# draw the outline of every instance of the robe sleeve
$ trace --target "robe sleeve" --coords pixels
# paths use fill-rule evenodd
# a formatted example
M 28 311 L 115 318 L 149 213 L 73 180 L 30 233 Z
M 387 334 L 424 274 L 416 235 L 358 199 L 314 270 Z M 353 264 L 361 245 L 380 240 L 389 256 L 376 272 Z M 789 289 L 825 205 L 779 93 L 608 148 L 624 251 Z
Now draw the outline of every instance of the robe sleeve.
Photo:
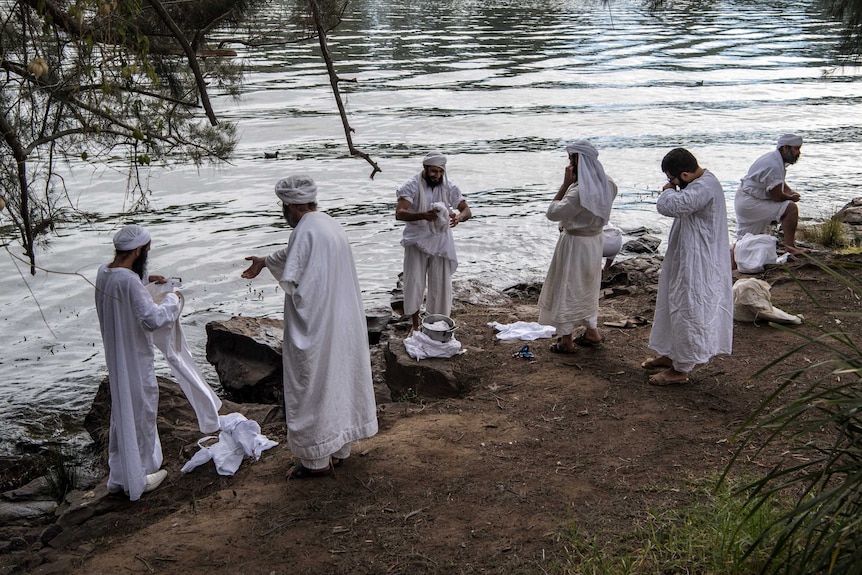
M 134 316 L 144 329 L 151 331 L 159 329 L 175 322 L 179 316 L 180 310 L 178 297 L 172 292 L 166 293 L 160 305 L 155 304 L 151 296 L 142 283 L 132 290 L 131 297 Z
M 664 191 L 659 197 L 657 201 L 656 208 L 659 213 L 665 216 L 672 217 L 677 217 L 694 213 L 702 209 L 712 201 L 712 196 L 704 191 L 700 185 L 696 185 L 694 182 L 686 188 L 681 190 L 669 189 Z
M 546 215 L 549 220 L 554 221 L 573 220 L 586 210 L 581 205 L 578 192 L 577 185 L 573 184 L 566 192 L 562 199 L 558 201 L 552 201 L 547 211 Z

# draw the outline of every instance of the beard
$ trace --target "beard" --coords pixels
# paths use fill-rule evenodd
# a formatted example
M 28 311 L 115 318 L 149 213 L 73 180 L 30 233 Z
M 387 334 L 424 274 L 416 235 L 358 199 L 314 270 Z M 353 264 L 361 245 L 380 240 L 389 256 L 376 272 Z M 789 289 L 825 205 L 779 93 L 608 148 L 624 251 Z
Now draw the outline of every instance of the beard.
M 679 181 L 679 186 L 678 186 L 680 190 L 684 189 L 688 186 L 690 182 L 686 182 L 681 179 L 682 178 L 677 178 L 678 183 Z
M 432 176 L 426 171 L 424 171 L 422 176 L 426 183 L 429 187 L 433 188 L 440 185 L 442 181 L 442 177 L 436 177 Z
M 140 254 L 132 263 L 132 271 L 136 273 L 143 282 L 146 275 L 147 269 L 148 250 L 142 250 Z
M 794 154 L 793 151 L 788 149 L 786 152 L 781 152 L 782 158 L 785 164 L 790 164 L 790 165 L 794 164 L 799 160 L 799 156 Z

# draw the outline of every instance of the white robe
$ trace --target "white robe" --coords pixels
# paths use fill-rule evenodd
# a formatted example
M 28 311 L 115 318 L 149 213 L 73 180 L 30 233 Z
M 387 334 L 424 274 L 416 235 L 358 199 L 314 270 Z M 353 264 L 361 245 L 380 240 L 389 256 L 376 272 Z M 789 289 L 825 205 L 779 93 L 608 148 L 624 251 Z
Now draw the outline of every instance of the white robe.
M 791 200 L 775 201 L 770 198 L 769 190 L 785 183 L 786 167 L 779 150 L 775 149 L 759 158 L 753 163 L 745 177 L 742 178 L 734 200 L 734 205 L 737 221 L 737 240 L 748 234 L 762 234 L 767 233 L 770 222 L 781 220 Z
M 401 243 L 403 247 L 412 246 L 431 256 L 446 258 L 451 262 L 451 274 L 456 271 L 458 263 L 455 249 L 453 233 L 449 225 L 440 226 L 438 221 L 417 220 L 405 222 Z M 418 173 L 396 190 L 397 200 L 406 199 L 411 200 L 410 211 L 419 212 L 427 211 L 437 204 L 450 208 L 456 208 L 464 199 L 459 187 L 444 177 L 442 184 L 430 189 Z M 440 209 L 437 213 L 442 215 Z
M 111 395 L 111 411 L 108 462 L 109 467 L 108 490 L 124 490 L 133 502 L 141 497 L 146 483 L 146 476 L 159 470 L 162 463 L 162 454 L 156 422 L 158 403 L 158 388 L 154 367 L 152 331 L 175 322 L 179 315 L 179 301 L 175 294 L 167 294 L 161 305 L 156 305 L 138 276 L 131 270 L 124 268 L 109 268 L 107 263 L 98 270 L 95 298 L 109 375 Z
M 732 353 L 733 307 L 732 283 L 726 205 L 721 184 L 711 172 L 705 170 L 703 175 L 679 191 L 671 189 L 664 191 L 657 201 L 657 211 L 663 215 L 674 218 L 660 274 L 654 321 L 648 346 L 661 355 L 669 357 L 678 371 L 690 371 L 695 365 L 705 363 L 714 355 Z
M 285 405 L 289 447 L 296 457 L 307 460 L 327 458 L 350 442 L 375 435 L 378 429 L 365 315 L 353 257 L 347 236 L 336 221 L 325 213 L 309 212 L 302 217 L 290 237 L 287 247 L 266 257 L 266 265 L 285 291 L 283 352 Z
M 570 186 L 561 200 L 551 202 L 547 212 L 548 219 L 559 222 L 562 229 L 538 300 L 539 312 L 538 324 L 555 326 L 558 335 L 569 335 L 578 326 L 595 327 L 599 306 L 599 293 L 601 286 L 602 263 L 604 240 L 603 229 L 607 221 L 582 207 L 578 192 L 578 183 Z M 609 179 L 613 200 L 617 192 L 617 186 Z

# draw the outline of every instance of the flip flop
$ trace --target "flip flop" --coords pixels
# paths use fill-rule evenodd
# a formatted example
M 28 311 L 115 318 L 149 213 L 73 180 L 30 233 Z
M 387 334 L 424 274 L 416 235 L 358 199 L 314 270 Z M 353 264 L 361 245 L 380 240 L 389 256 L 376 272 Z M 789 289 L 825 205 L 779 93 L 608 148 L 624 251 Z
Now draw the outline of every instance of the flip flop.
M 690 382 L 690 378 L 687 374 L 684 379 L 680 380 L 674 380 L 668 379 L 664 372 L 660 372 L 653 375 L 648 378 L 648 384 L 656 386 L 669 386 L 674 385 L 685 384 Z
M 564 346 L 559 343 L 555 343 L 550 346 L 549 350 L 553 353 L 560 354 L 567 354 L 565 355 L 575 354 L 577 350 L 576 348 L 574 349 L 568 348 Z
M 594 341 L 589 339 L 583 334 L 574 339 L 573 343 L 580 347 L 588 347 L 597 348 L 602 346 L 604 340 Z
M 296 463 L 287 474 L 287 479 L 301 479 L 322 477 L 329 476 L 332 472 L 332 465 L 320 470 L 312 470 L 304 466 L 300 463 Z

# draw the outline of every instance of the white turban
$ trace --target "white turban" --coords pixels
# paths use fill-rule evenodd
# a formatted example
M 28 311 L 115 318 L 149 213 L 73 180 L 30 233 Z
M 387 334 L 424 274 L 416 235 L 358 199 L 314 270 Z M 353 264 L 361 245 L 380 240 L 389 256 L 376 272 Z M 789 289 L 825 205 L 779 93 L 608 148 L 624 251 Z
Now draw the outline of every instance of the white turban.
M 587 140 L 579 140 L 566 145 L 566 150 L 569 155 L 578 154 L 578 192 L 581 204 L 585 209 L 601 218 L 605 224 L 609 220 L 613 199 L 612 191 L 606 174 L 602 165 L 598 160 L 598 151 Z
M 113 238 L 113 243 L 116 250 L 124 252 L 133 250 L 147 244 L 151 241 L 151 236 L 149 232 L 141 226 L 136 224 L 132 224 L 126 226 L 116 233 Z
M 276 194 L 283 204 L 306 204 L 316 202 L 317 195 L 316 191 L 317 187 L 314 181 L 308 175 L 295 175 L 279 180 L 274 188 Z
M 777 147 L 788 146 L 797 147 L 802 146 L 803 142 L 802 137 L 794 134 L 785 134 L 780 136 L 777 143 Z
M 438 167 L 445 168 L 447 159 L 441 152 L 437 151 L 433 151 L 428 153 L 423 160 L 423 165 L 428 166 L 434 166 Z

